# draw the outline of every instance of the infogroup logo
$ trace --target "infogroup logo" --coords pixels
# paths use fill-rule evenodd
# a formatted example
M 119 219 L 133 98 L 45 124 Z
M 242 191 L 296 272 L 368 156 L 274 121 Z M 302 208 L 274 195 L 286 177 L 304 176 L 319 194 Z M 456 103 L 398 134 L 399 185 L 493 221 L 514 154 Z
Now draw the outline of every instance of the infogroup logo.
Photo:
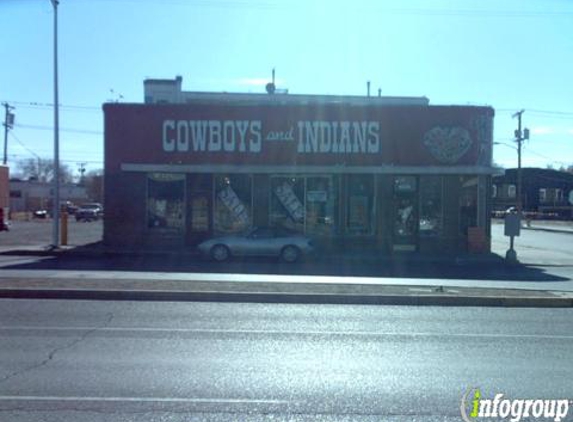
M 552 420 L 555 422 L 561 422 L 568 414 L 571 401 L 567 399 L 506 399 L 503 393 L 496 393 L 491 399 L 483 398 L 479 388 L 471 388 L 462 396 L 460 409 L 462 418 L 466 422 L 474 422 L 478 419 L 493 418 L 500 420 L 508 419 L 512 422 L 518 422 L 525 418 Z

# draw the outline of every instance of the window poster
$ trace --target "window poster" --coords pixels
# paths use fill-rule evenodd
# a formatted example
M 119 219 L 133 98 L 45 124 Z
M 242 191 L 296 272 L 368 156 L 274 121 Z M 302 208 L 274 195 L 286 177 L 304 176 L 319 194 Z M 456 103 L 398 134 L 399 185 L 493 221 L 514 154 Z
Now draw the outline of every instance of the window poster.
M 370 226 L 369 222 L 368 201 L 368 197 L 362 196 L 352 195 L 349 199 L 349 213 L 348 220 L 350 229 L 357 232 L 361 232 L 368 231 Z
M 245 206 L 230 185 L 228 185 L 218 192 L 218 197 L 228 210 L 235 220 L 235 221 L 244 226 L 247 226 L 249 223 L 249 217 L 248 212 Z
M 294 192 L 292 186 L 286 181 L 275 188 L 275 193 L 281 203 L 287 210 L 292 219 L 296 222 L 302 222 L 304 218 L 304 209 L 303 205 Z

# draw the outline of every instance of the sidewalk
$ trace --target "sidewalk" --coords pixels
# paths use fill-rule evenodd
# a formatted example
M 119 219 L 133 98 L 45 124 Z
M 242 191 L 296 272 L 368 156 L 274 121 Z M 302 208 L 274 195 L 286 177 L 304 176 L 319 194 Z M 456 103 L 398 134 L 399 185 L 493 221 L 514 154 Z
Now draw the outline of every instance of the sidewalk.
M 527 230 L 535 230 L 552 232 L 569 234 L 573 234 L 573 223 L 569 224 L 565 223 L 566 224 L 553 224 L 546 222 L 542 223 L 538 223 L 532 220 L 531 225 L 523 224 L 522 229 Z
M 504 264 L 504 259 L 495 253 L 479 254 L 423 254 L 415 252 L 388 254 L 375 249 L 365 248 L 348 249 L 338 248 L 331 248 L 307 258 L 316 262 L 325 262 L 370 263 L 391 262 L 406 265 L 414 265 L 418 263 L 429 264 L 433 263 L 458 265 L 473 264 Z M 182 249 L 178 248 L 170 249 L 166 248 L 158 249 L 120 249 L 107 248 L 100 242 L 95 244 L 76 246 L 64 246 L 54 249 L 47 245 L 0 245 L 0 255 L 18 256 L 91 257 L 110 257 L 114 256 L 123 257 L 172 257 L 189 258 L 195 260 L 208 260 L 194 248 Z
M 0 271 L 0 297 L 111 300 L 229 301 L 235 302 L 373 304 L 452 306 L 573 306 L 573 289 L 565 270 L 547 270 L 526 265 L 508 266 L 501 254 L 471 255 L 423 255 L 415 253 L 384 255 L 366 247 L 359 250 L 333 250 L 308 262 L 285 265 L 270 259 L 266 262 L 234 260 L 224 264 L 214 264 L 200 257 L 195 250 L 126 250 L 116 251 L 104 248 L 100 241 L 50 251 L 46 244 L 28 242 L 22 245 L 0 245 L 0 255 L 67 258 L 60 260 L 39 260 L 40 264 L 11 264 Z M 496 245 L 504 253 L 506 240 L 502 235 Z M 526 248 L 522 258 L 540 253 Z M 143 264 L 121 266 L 122 262 L 138 262 Z M 504 228 L 498 223 L 496 233 Z
M 100 272 L 63 272 L 39 275 L 36 271 L 7 270 L 0 275 L 0 298 L 109 300 L 186 301 L 245 302 L 271 303 L 388 305 L 542 307 L 573 307 L 573 292 L 563 292 L 511 289 L 464 287 L 450 287 L 442 285 L 440 280 L 424 280 L 425 284 L 415 284 L 417 280 L 401 280 L 401 286 L 383 278 L 253 275 L 217 274 L 113 273 L 106 276 Z

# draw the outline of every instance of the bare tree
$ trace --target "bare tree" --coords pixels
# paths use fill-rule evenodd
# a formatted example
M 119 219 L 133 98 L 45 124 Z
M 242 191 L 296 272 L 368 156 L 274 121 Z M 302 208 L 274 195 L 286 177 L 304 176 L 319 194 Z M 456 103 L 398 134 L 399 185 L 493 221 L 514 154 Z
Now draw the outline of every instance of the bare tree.
M 17 164 L 18 171 L 24 179 L 35 180 L 42 182 L 52 182 L 54 175 L 54 164 L 53 160 L 40 158 L 32 158 L 24 160 L 20 160 Z M 73 183 L 73 174 L 68 165 L 60 163 L 59 169 L 60 179 L 60 183 Z
M 83 180 L 83 185 L 85 186 L 87 194 L 91 201 L 102 203 L 103 201 L 103 170 L 101 169 L 89 171 L 84 177 Z

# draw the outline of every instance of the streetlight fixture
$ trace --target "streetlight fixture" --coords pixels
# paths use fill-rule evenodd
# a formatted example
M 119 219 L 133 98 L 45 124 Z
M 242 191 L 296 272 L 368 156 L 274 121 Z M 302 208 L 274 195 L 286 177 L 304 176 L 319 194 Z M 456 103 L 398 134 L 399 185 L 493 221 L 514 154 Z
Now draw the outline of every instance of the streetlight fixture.
M 59 248 L 59 213 L 60 202 L 59 181 L 60 177 L 59 158 L 59 109 L 58 86 L 58 40 L 57 42 L 58 28 L 57 24 L 58 20 L 57 15 L 59 0 L 50 0 L 54 10 L 54 35 L 53 39 L 54 43 L 54 124 L 54 162 L 53 193 L 53 213 L 52 248 Z
M 518 215 L 522 218 L 522 207 L 523 209 L 522 192 L 523 188 L 522 183 L 522 145 L 523 141 L 529 139 L 529 129 L 522 130 L 522 115 L 525 110 L 520 110 L 512 115 L 513 118 L 518 117 L 518 128 L 514 132 L 515 137 L 515 141 L 517 144 L 518 159 L 517 178 L 517 207 Z

